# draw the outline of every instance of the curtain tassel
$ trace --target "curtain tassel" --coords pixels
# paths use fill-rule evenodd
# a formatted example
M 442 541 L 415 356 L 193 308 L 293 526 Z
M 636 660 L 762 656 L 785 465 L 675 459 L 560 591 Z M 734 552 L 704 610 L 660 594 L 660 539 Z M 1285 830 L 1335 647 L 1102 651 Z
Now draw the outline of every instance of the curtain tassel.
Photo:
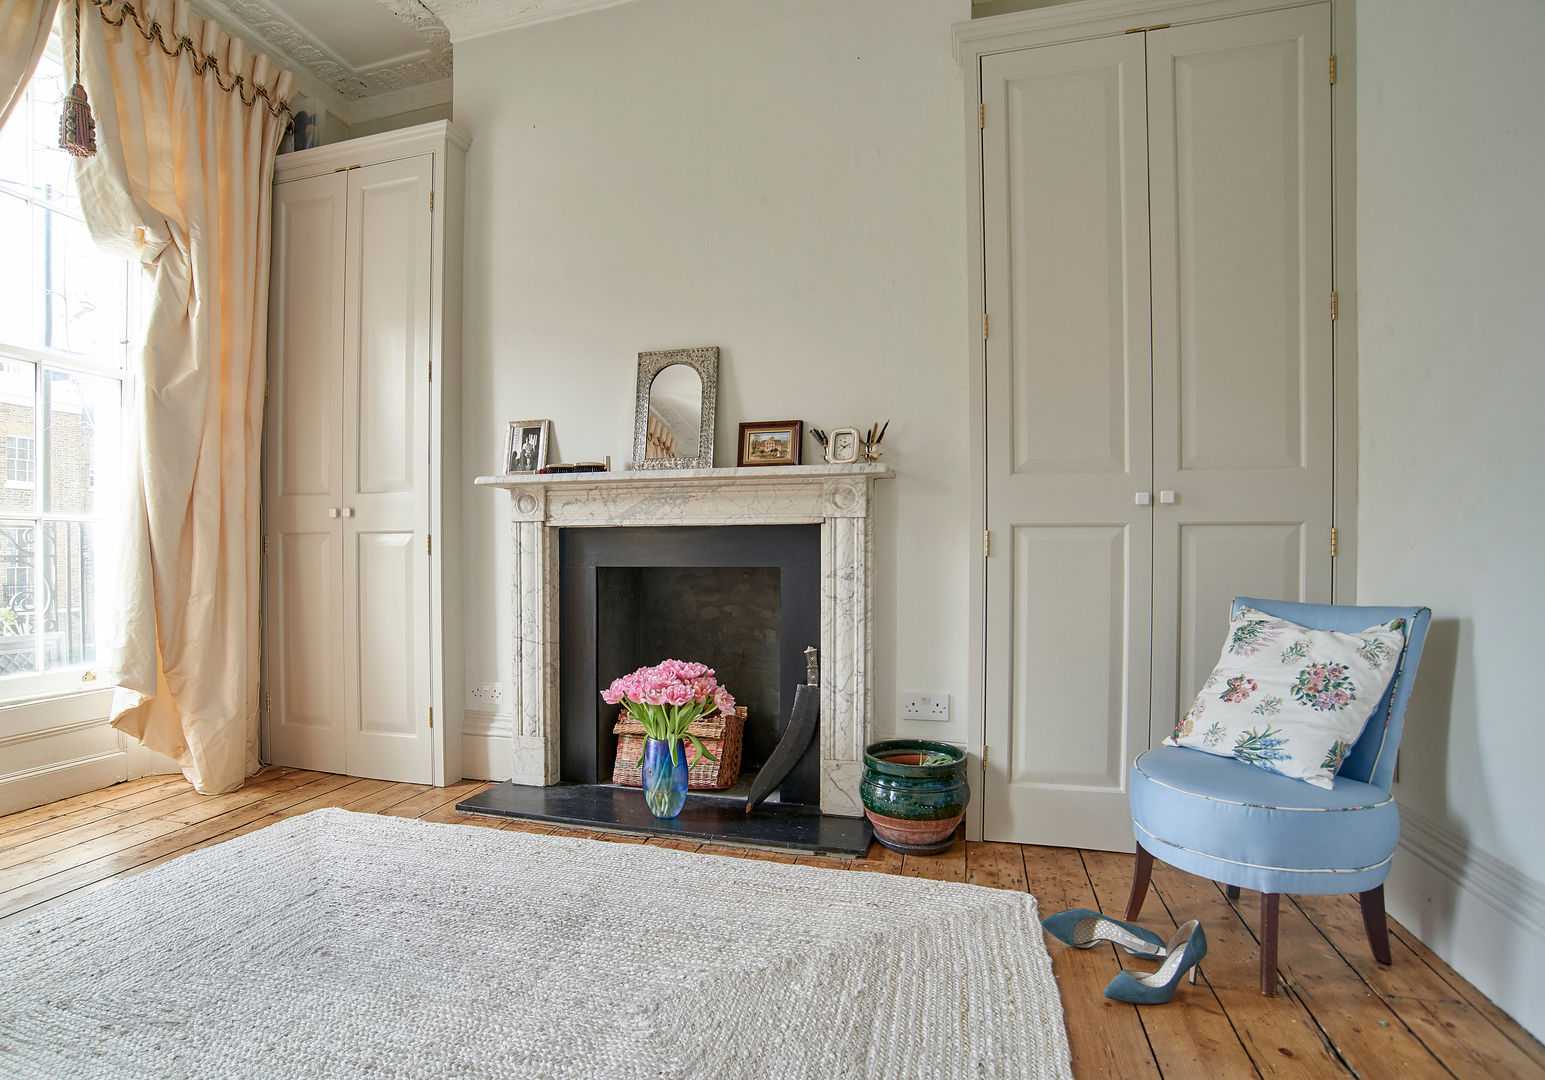
M 65 98 L 60 123 L 60 147 L 77 157 L 90 157 L 96 154 L 95 124 L 85 89 L 80 83 L 75 83 Z
M 64 99 L 63 110 L 60 120 L 60 146 L 75 157 L 90 157 L 96 154 L 95 124 L 86 91 L 80 80 L 80 0 L 76 0 L 75 11 L 75 67 L 76 81 Z

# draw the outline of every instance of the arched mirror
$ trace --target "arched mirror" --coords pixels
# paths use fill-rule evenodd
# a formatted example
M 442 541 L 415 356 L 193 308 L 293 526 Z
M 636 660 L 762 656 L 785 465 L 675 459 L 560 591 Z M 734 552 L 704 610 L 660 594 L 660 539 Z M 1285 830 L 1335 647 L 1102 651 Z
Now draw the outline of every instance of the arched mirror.
M 705 347 L 639 353 L 634 461 L 635 469 L 712 468 L 718 357 L 718 347 Z

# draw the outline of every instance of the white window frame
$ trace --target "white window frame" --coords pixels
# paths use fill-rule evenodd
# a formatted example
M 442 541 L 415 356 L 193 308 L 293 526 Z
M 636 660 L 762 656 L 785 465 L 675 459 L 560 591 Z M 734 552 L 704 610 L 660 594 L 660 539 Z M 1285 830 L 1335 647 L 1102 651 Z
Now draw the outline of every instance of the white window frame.
M 43 509 L 42 493 L 36 491 L 36 479 L 43 454 L 47 453 L 47 417 L 42 414 L 41 381 L 48 370 L 110 379 L 120 383 L 120 433 L 127 436 L 131 405 L 138 387 L 129 366 L 133 328 L 142 325 L 140 313 L 144 296 L 144 274 L 135 272 L 132 263 L 126 275 L 126 335 L 122 351 L 109 360 L 0 340 L 0 358 L 33 364 L 34 484 L 7 482 L 8 487 L 35 491 L 31 512 L 3 513 L 4 520 L 32 522 L 35 532 L 32 578 L 37 590 L 45 579 L 43 538 L 48 523 L 93 523 L 103 532 L 112 525 L 104 513 L 67 513 Z M 98 679 L 96 668 L 104 659 L 44 671 L 45 637 L 40 624 L 33 631 L 37 671 L 0 676 L 0 721 L 15 707 L 85 692 L 95 693 L 111 687 Z M 38 198 L 31 185 L 29 156 L 29 182 L 24 192 L 0 191 L 0 197 L 17 199 L 27 205 L 29 217 L 33 207 L 42 206 L 68 217 L 80 218 L 59 206 Z M 7 123 L 34 123 L 30 85 L 25 99 L 13 112 Z M 111 588 L 98 588 L 96 616 L 99 624 L 112 614 Z M 25 242 L 25 257 L 32 263 L 33 231 L 29 228 Z M 57 32 L 49 43 L 48 54 L 56 59 L 60 52 Z M 29 130 L 27 146 L 35 145 L 37 135 Z M 108 569 L 112 563 L 102 559 L 98 567 Z M 40 603 L 36 618 L 41 622 L 43 611 Z M 0 737 L 8 725 L 0 722 Z

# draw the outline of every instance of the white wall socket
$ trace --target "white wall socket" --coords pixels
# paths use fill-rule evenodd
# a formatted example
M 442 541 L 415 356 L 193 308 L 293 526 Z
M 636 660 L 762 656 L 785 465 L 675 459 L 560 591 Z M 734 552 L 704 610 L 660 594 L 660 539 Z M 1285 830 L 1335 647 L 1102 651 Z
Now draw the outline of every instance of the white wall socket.
M 470 688 L 470 697 L 473 702 L 486 705 L 497 705 L 502 704 L 504 697 L 504 687 L 502 683 L 495 682 L 473 683 Z
M 945 694 L 913 693 L 901 693 L 900 698 L 901 718 L 905 720 L 922 720 L 947 722 L 950 718 L 949 695 Z

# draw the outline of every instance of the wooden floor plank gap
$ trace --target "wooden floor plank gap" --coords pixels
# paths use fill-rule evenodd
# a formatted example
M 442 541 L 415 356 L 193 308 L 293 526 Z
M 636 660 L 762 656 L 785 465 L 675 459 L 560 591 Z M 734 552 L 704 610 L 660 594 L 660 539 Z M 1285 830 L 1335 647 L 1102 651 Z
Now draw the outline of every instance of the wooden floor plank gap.
M 1425 1038 L 1405 1020 L 1391 1002 L 1387 1000 L 1329 935 L 1310 916 L 1299 903 L 1297 896 L 1283 895 L 1286 905 L 1296 911 L 1332 952 L 1340 959 L 1347 970 L 1365 989 L 1368 995 L 1381 1003 L 1389 1013 L 1401 1026 L 1432 1058 L 1448 1076 L 1458 1078 L 1451 1068 L 1435 1051 Z

